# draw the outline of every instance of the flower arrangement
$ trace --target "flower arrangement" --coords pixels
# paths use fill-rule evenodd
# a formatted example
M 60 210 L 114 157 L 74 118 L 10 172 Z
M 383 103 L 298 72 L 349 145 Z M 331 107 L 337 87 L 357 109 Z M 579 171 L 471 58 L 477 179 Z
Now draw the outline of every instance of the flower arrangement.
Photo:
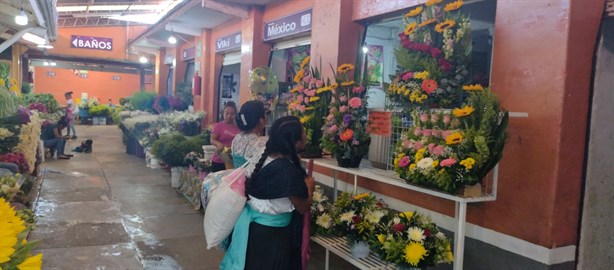
M 86 109 L 88 110 L 93 107 L 99 105 L 99 102 L 97 98 L 83 98 L 85 99 L 81 99 L 78 106 L 79 106 L 79 109 Z
M 21 124 L 28 124 L 30 121 L 30 110 L 24 107 L 21 106 L 17 109 L 16 114 L 18 119 L 20 120 Z
M 404 31 L 399 34 L 401 45 L 395 52 L 399 69 L 387 89 L 387 95 L 397 105 L 405 108 L 428 107 L 450 108 L 459 104 L 461 100 L 462 91 L 461 87 L 466 81 L 472 48 L 471 29 L 470 21 L 467 15 L 460 11 L 463 1 L 459 0 L 444 4 L 442 0 L 429 0 L 423 5 L 417 6 L 404 15 L 405 27 Z
M 375 232 L 378 223 L 385 221 L 385 218 L 388 213 L 385 203 L 369 193 L 364 193 L 356 195 L 349 193 L 342 193 L 334 203 L 331 213 L 333 220 L 332 230 L 335 235 L 345 236 L 350 243 L 362 241 L 367 241 Z
M 33 102 L 35 103 L 30 103 L 28 107 L 31 110 L 36 110 L 40 112 L 41 113 L 47 113 L 48 111 L 46 106 L 45 105 L 45 104 L 38 102 Z
M 19 217 L 14 209 L 4 198 L 0 198 L 0 228 L 3 228 L 0 231 L 0 269 L 41 269 L 43 253 L 32 256 L 30 253 L 37 243 L 37 241 L 29 242 L 25 239 L 27 234 L 23 232 L 27 229 L 24 223 L 24 220 Z
M 329 234 L 334 222 L 333 218 L 330 212 L 332 208 L 332 205 L 328 198 L 325 194 L 321 186 L 316 185 L 312 197 L 311 213 L 312 223 L 312 228 L 316 228 L 315 229 L 314 233 L 319 234 Z
M 416 111 L 413 116 L 415 120 L 414 125 L 409 131 L 402 134 L 394 154 L 394 170 L 409 183 L 418 184 L 451 193 L 455 193 L 461 186 L 479 183 L 501 158 L 506 135 L 509 114 L 501 108 L 498 99 L 490 90 L 479 85 L 469 85 L 462 87 L 469 93 L 469 97 L 463 106 L 449 111 Z
M 39 93 L 37 94 L 28 94 L 23 96 L 24 100 L 26 104 L 36 104 L 38 105 L 34 105 L 34 108 L 30 107 L 30 109 L 36 109 L 42 113 L 52 113 L 57 111 L 59 107 L 57 100 L 52 96 L 54 95 L 48 94 Z M 40 111 L 43 107 L 37 104 L 43 104 L 46 111 Z
M 0 176 L 0 198 L 3 198 L 7 200 L 7 201 L 11 201 L 14 197 L 16 195 L 20 193 L 20 186 L 18 182 L 21 176 L 21 174 L 17 173 L 19 174 L 11 175 L 11 174 Z
M 12 163 L 17 165 L 19 167 L 19 171 L 22 172 L 28 172 L 29 170 L 29 166 L 28 162 L 25 158 L 24 154 L 20 153 L 6 153 L 1 155 L 0 156 L 0 162 Z
M 359 163 L 363 156 L 367 154 L 370 142 L 370 137 L 367 116 L 367 100 L 366 89 L 354 80 L 350 74 L 354 70 L 354 66 L 350 64 L 343 64 L 337 68 L 335 76 L 336 82 L 329 87 L 332 95 L 329 110 L 329 114 L 326 116 L 325 123 L 322 128 L 323 134 L 321 141 L 323 148 L 333 154 L 337 159 L 340 166 L 347 167 L 358 167 Z M 351 160 L 350 164 L 345 164 L 344 161 Z
M 93 105 L 95 106 L 91 106 L 89 110 L 89 114 L 94 117 L 106 117 L 109 115 L 110 109 L 107 105 Z
M 324 124 L 324 119 L 328 113 L 328 107 L 331 100 L 332 92 L 333 88 L 321 78 L 320 69 L 316 68 L 311 68 L 309 65 L 311 57 L 307 56 L 303 60 L 298 71 L 293 80 L 296 85 L 290 92 L 293 96 L 293 101 L 288 105 L 289 113 L 299 118 L 305 128 L 308 142 L 305 148 L 305 155 L 311 157 L 317 157 L 321 156 L 320 141 L 322 137 L 322 127 Z
M 36 153 L 41 133 L 41 121 L 38 112 L 32 110 L 29 123 L 21 126 L 19 137 L 19 144 L 12 150 L 15 152 L 22 153 L 28 163 L 28 168 L 27 173 L 31 173 L 35 167 L 36 157 Z
M 370 241 L 371 247 L 382 259 L 388 262 L 395 263 L 398 267 L 415 268 L 419 268 L 423 269 L 427 267 L 434 266 L 439 263 L 449 263 L 453 262 L 454 256 L 451 250 L 450 241 L 427 216 L 421 214 L 416 212 L 402 212 L 395 216 L 387 222 L 378 224 L 382 232 L 376 235 Z
M 192 151 L 185 155 L 184 160 L 185 164 L 192 165 L 190 166 L 196 167 L 196 163 L 202 158 L 202 155 L 199 153 Z

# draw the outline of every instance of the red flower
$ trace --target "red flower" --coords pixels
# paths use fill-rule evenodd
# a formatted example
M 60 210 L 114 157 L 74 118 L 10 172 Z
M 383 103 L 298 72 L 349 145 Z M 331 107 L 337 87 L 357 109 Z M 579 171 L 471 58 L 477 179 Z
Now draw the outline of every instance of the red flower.
M 434 58 L 438 58 L 441 54 L 442 53 L 440 49 L 436 48 L 431 48 L 430 52 L 431 54 Z
M 401 232 L 405 230 L 405 225 L 401 223 L 397 223 L 399 224 L 395 224 L 392 226 L 392 230 L 395 232 Z
M 442 71 L 447 72 L 451 70 L 452 68 L 452 64 L 448 61 L 447 60 L 442 58 L 438 60 L 438 63 Z
M 428 94 L 429 94 L 436 90 L 438 86 L 438 85 L 436 82 L 436 81 L 428 79 L 429 80 L 424 80 L 421 85 L 422 89 Z
M 427 237 L 431 236 L 432 234 L 432 233 L 429 229 L 425 229 L 424 231 L 424 235 Z
M 354 224 L 356 224 L 360 223 L 362 219 L 361 218 L 360 216 L 356 215 L 352 217 L 352 220 Z

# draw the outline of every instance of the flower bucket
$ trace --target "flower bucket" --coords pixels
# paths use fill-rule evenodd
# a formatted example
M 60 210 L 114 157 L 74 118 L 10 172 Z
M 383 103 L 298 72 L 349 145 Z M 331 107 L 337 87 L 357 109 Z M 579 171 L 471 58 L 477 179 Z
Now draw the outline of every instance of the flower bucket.
M 92 119 L 93 123 L 91 124 L 96 125 L 100 125 L 99 120 L 99 118 L 97 117 L 93 117 Z
M 150 160 L 150 165 L 149 163 L 150 168 L 155 169 L 156 169 L 160 168 L 159 161 L 157 158 L 153 157 Z
M 337 156 L 337 162 L 339 167 L 350 168 L 357 168 L 359 167 L 362 160 L 363 156 L 353 156 L 349 159 L 347 159 Z
M 180 181 L 181 169 L 183 168 L 179 167 L 172 167 L 171 170 L 171 186 L 174 188 L 179 188 L 181 185 Z
M 79 117 L 81 118 L 85 118 L 89 117 L 89 108 L 80 108 L 79 111 Z
M 365 258 L 369 255 L 370 251 L 370 249 L 368 245 L 365 241 L 359 241 L 355 242 L 353 241 L 349 243 L 350 250 L 353 257 L 359 259 Z

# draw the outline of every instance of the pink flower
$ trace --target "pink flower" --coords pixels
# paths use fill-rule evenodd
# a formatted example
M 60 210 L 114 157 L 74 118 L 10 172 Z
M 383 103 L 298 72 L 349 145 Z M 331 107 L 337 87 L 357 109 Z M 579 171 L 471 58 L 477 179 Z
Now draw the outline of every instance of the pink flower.
M 304 88 L 305 89 L 302 85 L 298 85 L 297 88 L 297 89 L 299 93 L 303 93 Z
M 435 113 L 431 115 L 431 121 L 432 123 L 436 123 L 439 119 L 439 115 Z
M 305 111 L 305 106 L 304 105 L 300 105 L 299 107 L 298 105 L 298 110 L 302 112 L 303 114 Z
M 417 150 L 421 149 L 423 146 L 420 142 L 415 142 L 413 146 L 414 149 Z
M 433 149 L 435 148 L 436 144 L 434 143 L 429 143 L 427 147 L 429 152 L 432 153 L 433 153 Z
M 333 114 L 329 114 L 327 117 L 327 121 L 329 121 L 329 122 L 333 120 L 334 119 L 334 115 Z
M 337 132 L 338 130 L 338 126 L 335 124 L 333 125 L 330 127 L 329 126 L 328 132 L 331 134 L 333 134 Z
M 402 143 L 402 146 L 405 148 L 409 148 L 411 146 L 411 142 L 409 140 L 405 139 L 404 139 Z
M 350 99 L 348 103 L 350 107 L 351 107 L 355 109 L 360 108 L 362 105 L 362 100 L 358 97 L 354 97 Z
M 441 134 L 441 136 L 444 140 L 445 139 L 453 132 L 447 130 L 445 132 L 444 130 Z
M 456 160 L 452 158 L 447 158 L 449 159 L 442 160 L 439 165 L 442 167 L 449 167 L 455 164 L 456 164 L 457 161 Z
M 410 163 L 410 160 L 408 156 L 404 156 L 404 157 L 400 159 L 398 163 L 401 168 L 407 167 Z
M 430 129 L 424 129 L 422 130 L 423 136 L 428 137 L 432 136 L 432 130 Z
M 340 99 L 340 102 L 346 102 L 347 100 L 347 96 L 343 95 L 345 96 L 342 96 L 338 99 Z
M 323 86 L 324 82 L 321 80 L 317 80 L 316 83 L 316 87 L 321 88 Z
M 407 72 L 403 74 L 401 78 L 406 81 L 412 78 L 413 78 L 413 73 L 411 72 Z
M 441 156 L 445 154 L 445 147 L 441 145 L 439 145 L 435 147 L 431 153 L 432 153 L 437 156 Z
M 332 114 L 336 112 L 336 109 L 337 108 L 333 107 L 329 109 L 329 113 L 331 113 Z
M 431 54 L 434 58 L 438 58 L 441 54 L 441 50 L 437 48 L 431 48 L 430 52 Z
M 433 137 L 437 137 L 437 138 L 441 137 L 441 130 L 437 130 L 433 129 L 432 131 L 432 135 Z
M 308 83 L 311 85 L 315 85 L 316 84 L 318 80 L 314 78 L 311 78 L 310 82 Z
M 444 115 L 443 118 L 444 125 L 445 123 L 446 125 L 450 123 L 451 117 L 450 115 Z
M 309 83 L 311 80 L 311 76 L 307 75 L 309 76 L 304 76 L 303 78 L 303 82 L 305 83 Z
M 357 140 L 353 140 L 352 142 L 353 143 L 351 144 L 356 146 L 360 144 L 361 143 Z
M 364 91 L 364 87 L 360 86 L 357 86 L 353 88 L 352 91 L 354 93 L 358 94 Z
M 341 113 L 345 113 L 348 109 L 348 107 L 344 105 L 340 107 L 339 110 Z
M 427 122 L 429 118 L 427 114 L 423 113 L 424 114 L 421 114 L 419 118 L 421 122 Z
M 310 97 L 312 97 L 316 95 L 316 90 L 308 90 L 307 92 L 306 90 L 306 95 Z
M 302 101 L 306 104 L 309 104 L 309 99 L 310 99 L 307 95 L 305 98 L 304 96 L 304 101 Z
M 413 130 L 413 134 L 416 136 L 421 136 L 422 134 L 422 130 L 418 127 L 417 127 Z

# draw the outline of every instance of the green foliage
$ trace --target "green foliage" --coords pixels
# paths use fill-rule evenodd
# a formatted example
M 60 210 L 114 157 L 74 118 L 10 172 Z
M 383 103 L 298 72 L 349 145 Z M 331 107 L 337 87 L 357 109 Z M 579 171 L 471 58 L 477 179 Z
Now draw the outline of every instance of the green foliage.
M 15 97 L 13 94 L 3 87 L 0 87 L 0 117 L 4 117 L 14 115 L 16 112 L 18 105 L 16 101 Z
M 193 104 L 192 84 L 188 81 L 182 81 L 178 83 L 177 88 L 176 95 L 184 104 L 188 104 L 185 106 L 189 106 Z
M 130 102 L 135 110 L 150 111 L 154 110 L 153 109 L 153 105 L 155 96 L 156 96 L 154 92 L 139 91 L 139 92 L 134 93 L 130 98 Z
M 121 121 L 120 112 L 124 111 L 122 106 L 117 106 L 113 111 L 111 114 L 112 119 L 114 123 L 119 124 L 120 124 Z
M 110 109 L 107 105 L 98 105 L 91 107 L 89 110 L 90 115 L 94 117 L 105 117 L 109 115 Z
M 38 93 L 40 94 L 31 94 L 23 95 L 23 99 L 24 99 L 26 104 L 29 104 L 37 102 L 45 105 L 49 113 L 51 113 L 56 112 L 59 108 L 59 104 L 57 100 L 50 94 L 44 94 Z
M 21 93 L 24 94 L 30 94 L 32 92 L 33 84 L 25 82 L 22 82 L 22 86 Z
M 184 158 L 186 154 L 190 152 L 194 147 L 194 143 L 189 141 L 187 137 L 177 133 L 172 133 L 163 136 L 153 144 L 152 151 L 154 155 L 160 159 L 165 163 L 172 167 L 180 166 L 184 166 Z

